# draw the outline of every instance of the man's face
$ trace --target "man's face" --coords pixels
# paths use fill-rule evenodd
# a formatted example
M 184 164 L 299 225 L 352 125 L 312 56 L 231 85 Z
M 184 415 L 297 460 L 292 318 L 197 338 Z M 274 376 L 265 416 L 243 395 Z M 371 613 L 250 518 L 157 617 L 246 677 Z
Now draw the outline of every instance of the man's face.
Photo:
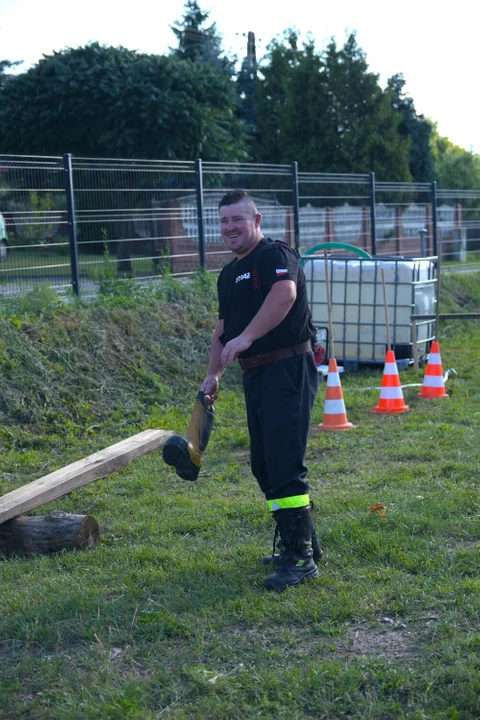
M 241 258 L 248 254 L 255 246 L 261 237 L 260 228 L 261 215 L 259 213 L 255 214 L 254 210 L 250 203 L 246 200 L 242 200 L 237 203 L 230 205 L 223 206 L 219 209 L 220 225 L 220 231 L 223 239 L 228 248 L 238 257 Z

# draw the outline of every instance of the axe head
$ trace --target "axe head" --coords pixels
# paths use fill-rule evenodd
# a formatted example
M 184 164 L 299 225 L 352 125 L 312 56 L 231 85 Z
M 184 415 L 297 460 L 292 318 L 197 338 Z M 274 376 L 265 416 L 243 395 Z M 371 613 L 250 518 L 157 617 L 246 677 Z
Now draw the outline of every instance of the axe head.
M 169 438 L 163 447 L 163 458 L 165 462 L 175 468 L 177 475 L 183 479 L 191 481 L 197 480 L 201 464 L 201 457 L 207 446 L 214 419 L 215 409 L 213 405 L 207 401 L 204 393 L 199 390 L 195 403 L 186 438 L 176 435 Z
M 174 467 L 178 476 L 186 480 L 193 481 L 197 480 L 200 468 L 200 459 L 197 460 L 196 454 L 183 437 L 176 435 L 169 438 L 163 447 L 163 458 L 166 463 Z

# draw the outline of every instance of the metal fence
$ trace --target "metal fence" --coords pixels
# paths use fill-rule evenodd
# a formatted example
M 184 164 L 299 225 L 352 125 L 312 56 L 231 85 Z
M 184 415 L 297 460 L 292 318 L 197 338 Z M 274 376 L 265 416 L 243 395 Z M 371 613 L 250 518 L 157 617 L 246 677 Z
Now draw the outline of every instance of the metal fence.
M 437 208 L 437 222 L 439 242 L 447 259 L 462 262 L 480 260 L 480 190 L 458 190 L 438 189 L 437 194 L 439 204 Z
M 67 210 L 63 162 L 61 157 L 0 156 L 0 211 L 5 219 L 7 249 L 0 265 L 0 293 L 16 295 L 30 289 L 37 282 L 41 281 L 50 284 L 60 291 L 72 288 L 72 277 L 69 253 L 70 245 L 67 221 Z
M 92 292 L 113 279 L 133 278 L 141 282 L 153 282 L 166 272 L 187 276 L 202 267 L 217 272 L 232 257 L 219 236 L 217 202 L 227 189 L 238 187 L 246 190 L 254 197 L 262 214 L 263 234 L 286 241 L 303 253 L 325 243 L 341 253 L 341 245 L 352 245 L 374 256 L 432 257 L 440 251 L 444 260 L 463 262 L 480 250 L 480 191 L 437 190 L 434 183 L 398 183 L 376 182 L 374 173 L 358 175 L 299 172 L 296 162 L 286 165 L 219 163 L 196 161 L 171 161 L 85 158 L 66 155 L 62 157 L 44 157 L 0 155 L 0 211 L 5 219 L 6 237 L 0 237 L 0 296 L 19 295 L 44 282 L 60 293 L 71 291 L 80 294 Z
M 196 181 L 195 164 L 191 162 L 165 162 L 145 160 L 94 159 L 73 157 L 70 179 L 75 203 L 75 213 L 71 223 L 76 230 L 77 265 L 78 269 L 76 282 L 81 291 L 92 291 L 101 283 L 120 277 L 136 278 L 145 282 L 162 274 L 183 256 L 176 246 L 183 236 L 182 213 L 188 225 L 190 219 L 197 223 L 197 211 L 195 205 Z M 196 252 L 192 254 L 198 266 L 198 243 Z

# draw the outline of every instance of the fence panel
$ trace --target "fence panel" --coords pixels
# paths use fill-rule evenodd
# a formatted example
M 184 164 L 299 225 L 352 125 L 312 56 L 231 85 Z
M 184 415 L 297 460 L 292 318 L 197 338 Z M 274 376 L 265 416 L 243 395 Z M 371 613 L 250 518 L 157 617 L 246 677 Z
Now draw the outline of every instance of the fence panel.
M 0 294 L 5 297 L 26 293 L 43 282 L 60 292 L 68 291 L 71 286 L 69 247 L 63 162 L 62 157 L 47 157 L 0 155 L 0 209 L 5 221 L 6 237 L 0 237 Z
M 438 208 L 437 218 L 439 236 L 442 247 L 442 257 L 445 261 L 460 262 L 473 262 L 477 264 L 480 260 L 480 190 L 450 190 L 437 190 Z
M 370 221 L 370 209 L 369 176 L 365 174 L 356 175 L 298 172 L 299 206 L 300 246 L 303 251 L 323 242 L 342 242 L 370 251 L 372 247 Z
M 433 256 L 435 252 L 434 232 L 432 210 L 432 187 L 430 183 L 405 183 L 377 182 L 375 188 L 376 201 L 375 205 L 376 223 L 376 256 L 395 256 L 402 255 L 410 257 Z
M 181 245 L 185 234 L 184 221 L 195 214 L 194 204 L 182 204 L 186 197 L 194 196 L 195 182 L 194 162 L 175 162 L 148 160 L 102 159 L 74 157 L 72 161 L 78 242 L 78 265 L 82 292 L 94 290 L 100 283 L 119 278 L 133 278 L 143 281 L 154 280 L 167 270 L 175 274 L 183 274 L 186 269 L 186 259 L 192 259 L 192 269 L 198 269 L 198 251 L 185 254 Z

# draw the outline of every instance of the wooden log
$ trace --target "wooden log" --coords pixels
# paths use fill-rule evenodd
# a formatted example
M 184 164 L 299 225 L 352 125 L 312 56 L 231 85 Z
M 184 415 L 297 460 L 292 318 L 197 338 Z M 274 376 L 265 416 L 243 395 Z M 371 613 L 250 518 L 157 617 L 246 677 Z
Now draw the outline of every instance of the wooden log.
M 125 466 L 135 459 L 161 447 L 171 435 L 172 431 L 158 430 L 146 430 L 83 459 L 51 473 L 8 493 L 0 498 L 0 524 L 23 513 L 53 500 L 83 485 L 106 476 L 120 468 Z
M 92 547 L 97 544 L 100 535 L 97 521 L 91 516 L 69 514 L 62 511 L 54 511 L 45 516 L 21 517 L 12 519 L 0 525 L 0 552 L 6 556 L 18 555 L 23 556 L 30 556 L 42 553 L 52 553 L 64 550 L 80 549 L 84 550 Z

